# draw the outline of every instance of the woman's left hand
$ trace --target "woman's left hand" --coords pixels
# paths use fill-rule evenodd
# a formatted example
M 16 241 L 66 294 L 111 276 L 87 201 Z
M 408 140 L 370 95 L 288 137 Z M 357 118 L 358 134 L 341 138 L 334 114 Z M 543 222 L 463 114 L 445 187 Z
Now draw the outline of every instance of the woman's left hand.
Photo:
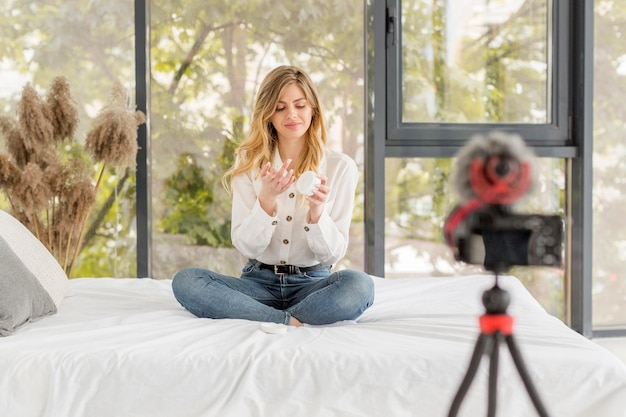
M 324 206 L 328 196 L 329 190 L 327 183 L 328 178 L 322 175 L 317 175 L 321 182 L 314 193 L 306 198 L 309 202 L 309 223 L 313 224 L 318 222 L 324 210 Z

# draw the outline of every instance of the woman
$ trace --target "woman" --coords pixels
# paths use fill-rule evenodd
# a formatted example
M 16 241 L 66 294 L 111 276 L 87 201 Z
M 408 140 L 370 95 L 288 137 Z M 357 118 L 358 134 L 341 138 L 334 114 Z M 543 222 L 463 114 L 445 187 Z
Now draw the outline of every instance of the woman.
M 352 270 L 331 271 L 331 266 L 344 256 L 347 250 L 358 172 L 355 162 L 346 155 L 325 148 L 327 134 L 317 91 L 308 75 L 298 68 L 291 66 L 281 66 L 270 72 L 261 84 L 252 117 L 251 133 L 236 151 L 236 163 L 224 176 L 224 185 L 233 195 L 231 236 L 233 244 L 248 260 L 239 279 L 200 268 L 190 268 L 177 272 L 173 278 L 174 295 L 183 306 L 198 317 L 244 319 L 298 326 L 305 324 L 319 325 L 355 319 L 373 303 L 374 295 L 373 281 L 366 273 Z M 320 182 L 313 194 L 305 196 L 298 192 L 295 181 L 306 171 L 315 171 Z

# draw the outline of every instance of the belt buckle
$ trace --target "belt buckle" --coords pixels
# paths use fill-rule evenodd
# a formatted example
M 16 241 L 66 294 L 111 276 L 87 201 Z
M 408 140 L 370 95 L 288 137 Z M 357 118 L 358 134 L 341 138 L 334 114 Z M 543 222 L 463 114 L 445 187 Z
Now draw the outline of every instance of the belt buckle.
M 296 272 L 296 267 L 292 265 L 274 265 L 274 272 L 276 275 L 283 274 L 295 274 Z

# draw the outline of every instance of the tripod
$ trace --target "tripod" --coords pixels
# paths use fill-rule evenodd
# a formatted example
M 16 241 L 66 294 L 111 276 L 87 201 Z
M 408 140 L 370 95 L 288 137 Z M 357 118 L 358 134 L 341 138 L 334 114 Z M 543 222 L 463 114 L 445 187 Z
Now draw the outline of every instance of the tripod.
M 490 361 L 488 387 L 488 404 L 487 417 L 495 417 L 497 398 L 497 378 L 499 354 L 499 345 L 504 340 L 507 345 L 515 365 L 529 395 L 540 417 L 548 417 L 548 413 L 542 403 L 533 385 L 513 336 L 513 318 L 506 313 L 510 300 L 509 294 L 498 286 L 498 273 L 495 274 L 496 281 L 494 286 L 483 293 L 482 301 L 487 312 L 479 318 L 481 332 L 476 343 L 467 372 L 453 401 L 449 412 L 448 417 L 456 416 L 475 376 L 483 354 L 489 354 Z

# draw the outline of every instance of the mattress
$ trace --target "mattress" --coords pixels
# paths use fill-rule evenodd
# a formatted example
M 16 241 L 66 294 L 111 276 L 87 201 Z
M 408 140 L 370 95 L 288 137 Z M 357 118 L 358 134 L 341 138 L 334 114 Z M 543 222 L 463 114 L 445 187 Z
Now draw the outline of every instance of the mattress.
M 70 280 L 73 295 L 65 299 L 57 314 L 35 321 L 9 337 L 0 338 L 0 416 L 108 417 L 321 416 L 446 416 L 467 368 L 479 333 L 478 319 L 484 312 L 480 294 L 495 283 L 490 275 L 399 279 L 375 278 L 376 301 L 358 320 L 325 326 L 289 327 L 284 334 L 265 333 L 259 323 L 242 320 L 217 320 L 196 318 L 180 306 L 173 297 L 170 280 L 137 279 L 83 278 Z M 499 285 L 512 296 L 508 313 L 515 318 L 514 333 L 529 375 L 551 417 L 626 417 L 626 367 L 614 355 L 568 328 L 563 322 L 545 312 L 516 278 L 508 276 L 499 278 Z M 497 416 L 513 417 L 537 415 L 505 344 L 501 344 L 497 388 Z M 459 416 L 486 416 L 488 389 L 488 359 L 485 355 L 460 409 Z

